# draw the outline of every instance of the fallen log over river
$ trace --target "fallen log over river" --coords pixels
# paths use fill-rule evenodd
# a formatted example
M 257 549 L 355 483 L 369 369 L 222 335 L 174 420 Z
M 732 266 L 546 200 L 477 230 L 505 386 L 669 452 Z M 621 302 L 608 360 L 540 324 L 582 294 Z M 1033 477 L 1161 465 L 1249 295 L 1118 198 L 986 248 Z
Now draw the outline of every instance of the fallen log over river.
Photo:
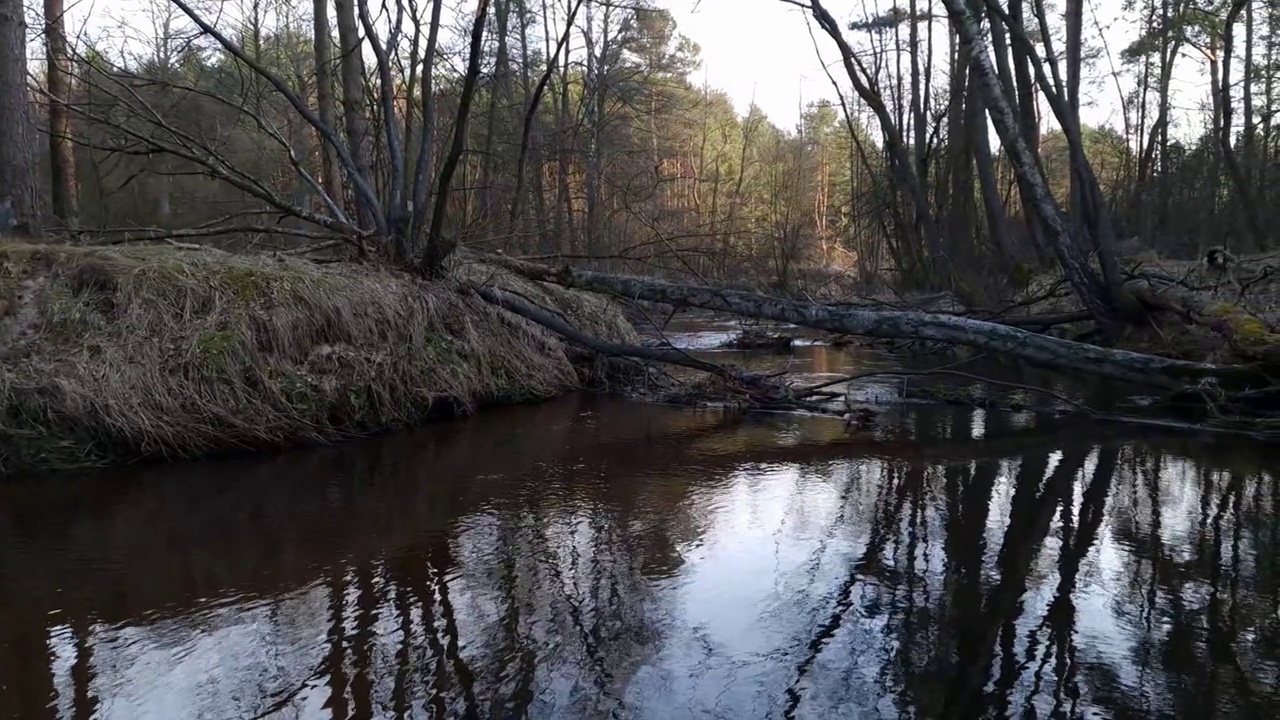
M 590 271 L 564 266 L 557 268 L 497 256 L 491 260 L 528 278 L 629 299 L 662 302 L 681 307 L 692 307 L 784 322 L 830 332 L 884 339 L 910 339 L 949 343 L 989 351 L 1054 370 L 1079 373 L 1152 387 L 1175 389 L 1190 381 L 1212 378 L 1266 382 L 1261 368 L 1251 365 L 1227 365 L 1181 360 L 1042 335 L 1006 324 L 951 315 L 899 310 L 868 310 L 792 300 L 746 292 Z
M 837 334 L 887 340 L 915 340 L 962 346 L 1071 375 L 1116 381 L 1158 393 L 1166 400 L 1196 407 L 1219 420 L 1228 417 L 1264 417 L 1274 412 L 1273 402 L 1280 394 L 1272 377 L 1277 369 L 1264 362 L 1219 363 L 1103 346 L 1034 332 L 1023 323 L 903 309 L 880 309 L 805 301 L 742 291 L 579 269 L 566 265 L 555 267 L 494 255 L 483 260 L 536 281 L 603 294 L 626 300 L 658 302 L 677 307 L 701 309 L 781 322 Z

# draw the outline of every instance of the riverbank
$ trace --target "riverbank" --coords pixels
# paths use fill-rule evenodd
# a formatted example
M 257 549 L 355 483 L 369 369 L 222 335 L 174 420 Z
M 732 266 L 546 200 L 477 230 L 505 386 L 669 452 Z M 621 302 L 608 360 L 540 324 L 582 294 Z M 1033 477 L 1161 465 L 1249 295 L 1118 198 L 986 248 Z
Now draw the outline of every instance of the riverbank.
M 1270 372 L 1280 365 L 1280 254 L 1275 252 L 1237 257 L 1227 271 L 1206 266 L 1202 261 L 1168 259 L 1149 252 L 1123 259 L 1122 268 L 1128 286 L 1150 315 L 1147 324 L 1129 328 L 1124 336 L 1114 340 L 1115 347 L 1177 359 L 1220 364 L 1256 364 Z M 1010 317 L 1084 314 L 1084 307 L 1057 272 L 1048 272 L 1034 278 L 1011 305 L 1020 309 Z M 1066 337 L 1089 339 L 1091 322 L 1062 322 L 1048 331 Z M 1101 271 L 1095 259 L 1094 270 Z
M 464 279 L 480 277 L 558 311 L 597 338 L 634 344 L 635 331 L 614 305 L 601 297 L 534 283 L 483 266 L 462 267 L 454 279 L 429 282 L 396 273 L 347 264 L 319 265 L 292 258 L 161 247 L 93 248 L 0 242 L 0 474 L 214 455 L 237 450 L 278 448 L 354 437 L 413 426 L 433 418 L 463 415 L 483 406 L 543 400 L 599 381 L 598 369 L 548 331 L 484 302 L 465 288 Z

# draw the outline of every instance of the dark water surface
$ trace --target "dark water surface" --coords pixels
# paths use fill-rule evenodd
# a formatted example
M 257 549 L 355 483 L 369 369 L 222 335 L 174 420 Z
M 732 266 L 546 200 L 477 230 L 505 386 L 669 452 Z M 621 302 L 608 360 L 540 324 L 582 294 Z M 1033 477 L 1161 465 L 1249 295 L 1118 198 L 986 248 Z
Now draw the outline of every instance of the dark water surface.
M 270 458 L 167 466 L 74 479 L 0 485 L 0 717 L 33 718 L 675 718 L 1272 718 L 1280 716 L 1280 451 L 1262 444 L 1194 441 L 1031 416 L 903 406 L 886 412 L 877 431 L 848 433 L 832 419 L 769 415 L 744 418 L 594 398 L 570 398 L 540 406 L 504 409 L 407 435 Z

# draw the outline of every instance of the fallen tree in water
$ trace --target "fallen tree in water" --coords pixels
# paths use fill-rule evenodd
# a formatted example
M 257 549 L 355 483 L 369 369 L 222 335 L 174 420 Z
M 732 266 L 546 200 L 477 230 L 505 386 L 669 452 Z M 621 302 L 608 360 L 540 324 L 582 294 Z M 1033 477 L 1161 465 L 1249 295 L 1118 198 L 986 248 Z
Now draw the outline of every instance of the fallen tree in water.
M 769 408 L 805 409 L 820 412 L 825 409 L 821 403 L 793 394 L 788 386 L 775 380 L 781 373 L 759 373 L 745 372 L 732 366 L 718 364 L 699 359 L 678 348 L 629 345 L 597 339 L 570 324 L 567 320 L 511 291 L 493 287 L 477 286 L 476 291 L 479 296 L 499 307 L 545 327 L 563 338 L 609 358 L 633 359 L 668 364 L 704 372 L 714 377 L 721 384 L 720 391 L 742 396 L 752 407 Z M 660 397 L 671 399 L 673 388 L 659 388 Z
M 889 339 L 914 339 L 948 343 L 976 348 L 1055 370 L 1173 390 L 1204 379 L 1228 380 L 1252 389 L 1267 383 L 1264 368 L 1250 364 L 1219 364 L 1178 359 L 1079 342 L 1032 332 L 1010 324 L 951 315 L 898 310 L 872 310 L 794 300 L 739 291 L 577 269 L 566 265 L 556 268 L 497 256 L 490 260 L 532 279 L 628 299 L 655 301 L 789 323 L 834 333 Z
M 747 329 L 722 344 L 721 347 L 728 349 L 747 350 L 763 350 L 775 352 L 784 352 L 792 349 L 794 345 L 794 338 L 788 335 L 775 334 L 753 329 Z
M 1246 424 L 1274 414 L 1280 391 L 1270 377 L 1278 369 L 1273 356 L 1252 353 L 1248 362 L 1212 362 L 1205 359 L 1187 359 L 1054 337 L 1043 332 L 1057 325 L 1085 320 L 1076 310 L 1028 317 L 978 319 L 962 315 L 908 310 L 883 310 L 845 304 L 824 304 L 734 290 L 583 270 L 567 266 L 555 267 L 499 256 L 484 260 L 530 279 L 633 301 L 651 301 L 677 307 L 696 308 L 789 323 L 840 335 L 895 340 L 915 340 L 963 346 L 1072 375 L 1111 380 L 1162 392 L 1170 404 L 1193 405 L 1222 427 L 1257 432 Z M 777 388 L 759 394 L 768 399 L 764 406 L 788 403 L 803 407 L 814 394 L 804 389 Z M 1155 295 L 1140 291 L 1136 296 L 1155 313 Z M 547 327 L 573 341 L 582 341 L 581 332 L 570 333 L 542 322 Z M 737 377 L 740 386 L 742 375 L 716 366 L 713 375 Z M 664 352 L 664 357 L 650 358 L 666 362 L 672 357 Z

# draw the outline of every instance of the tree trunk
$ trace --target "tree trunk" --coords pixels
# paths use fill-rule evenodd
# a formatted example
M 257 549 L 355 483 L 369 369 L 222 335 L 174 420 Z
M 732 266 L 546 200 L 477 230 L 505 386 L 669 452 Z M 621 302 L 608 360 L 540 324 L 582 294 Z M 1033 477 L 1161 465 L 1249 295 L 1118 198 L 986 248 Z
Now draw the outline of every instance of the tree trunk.
M 337 130 L 337 117 L 332 69 L 333 63 L 331 34 L 328 15 L 328 0 L 313 0 L 314 49 L 317 105 L 319 120 L 332 130 Z M 321 149 L 322 171 L 322 188 L 340 210 L 345 209 L 341 169 L 334 150 L 317 131 L 317 140 Z
M 1232 120 L 1232 104 L 1230 80 L 1231 63 L 1234 40 L 1233 32 L 1235 23 L 1249 0 L 1233 0 L 1223 25 L 1220 96 L 1221 122 L 1219 139 L 1224 162 L 1240 200 L 1255 247 L 1266 247 L 1267 234 L 1262 225 L 1249 183 L 1235 153 Z
M 1040 141 L 1039 124 L 1036 109 L 1036 103 L 1028 52 L 1017 43 L 1013 43 L 1011 49 L 1016 99 L 1016 114 L 1019 128 L 1025 142 L 1034 156 L 1038 157 Z M 1046 229 L 1035 209 L 1031 198 L 1020 192 L 1020 200 L 1027 230 L 1038 258 L 1043 265 L 1050 262 L 1054 254 L 1046 235 Z M 1010 0 L 1008 7 L 1011 20 L 1020 26 L 1025 22 L 1023 0 Z M 993 16 L 990 24 L 993 28 L 1001 23 Z M 1003 27 L 998 37 L 1004 38 Z M 998 35 L 993 31 L 993 39 Z
M 1168 230 L 1167 220 L 1171 199 L 1169 153 L 1169 118 L 1171 110 L 1171 95 L 1172 75 L 1182 44 L 1181 34 L 1170 40 L 1169 33 L 1161 33 L 1161 64 L 1157 92 L 1157 116 L 1151 128 L 1147 148 L 1144 154 L 1148 168 L 1152 165 L 1151 158 L 1158 151 L 1158 165 L 1161 178 L 1157 200 L 1158 206 L 1155 214 L 1158 219 L 1157 235 L 1162 234 Z M 1161 0 L 1161 24 L 1166 27 L 1171 21 L 1170 0 Z
M 1076 132 L 1080 132 L 1078 125 L 1080 102 L 1080 94 L 1082 43 L 1082 22 L 1083 0 L 1066 0 L 1065 13 L 1066 36 L 1065 40 L 1066 70 L 1066 100 L 1069 116 L 1077 123 Z M 1083 242 L 1086 232 L 1086 227 L 1083 216 L 1084 197 L 1083 170 L 1080 165 L 1084 157 L 1082 153 L 1071 152 L 1069 212 L 1077 240 Z
M 921 183 L 927 186 L 929 181 L 927 147 L 928 122 L 926 104 L 927 100 L 922 97 L 920 58 L 921 53 L 917 51 L 920 42 L 917 0 L 911 0 L 909 7 L 909 31 L 911 74 L 910 106 L 914 139 L 912 147 L 915 171 Z
M 930 206 L 928 194 L 921 180 L 916 174 L 900 129 L 882 96 L 864 78 L 870 77 L 857 54 L 844 38 L 839 24 L 819 0 L 809 0 L 808 7 L 820 26 L 837 45 L 846 74 L 859 96 L 871 109 L 879 123 L 885 142 L 885 153 L 898 191 L 905 197 L 912 212 L 912 225 L 917 240 L 931 258 L 931 277 L 935 286 L 942 287 L 949 286 L 951 279 L 950 261 L 944 248 L 940 230 Z
M 0 205 L 9 204 L 14 222 L 35 231 L 39 219 L 36 166 L 33 150 L 34 129 L 30 112 L 27 83 L 26 26 L 22 0 L 0 0 Z M 11 227 L 0 227 L 0 234 L 9 234 Z
M 1040 172 L 1037 157 L 1028 147 L 1017 119 L 1007 102 L 978 29 L 976 20 L 968 11 L 963 0 L 942 0 L 971 64 L 972 81 L 978 83 L 996 130 L 1010 156 L 1022 195 L 1031 200 L 1032 207 L 1049 233 L 1049 239 L 1072 289 L 1104 330 L 1111 332 L 1121 318 L 1120 308 L 1113 304 L 1112 298 L 1084 257 L 1058 205 L 1052 196 Z M 1123 292 L 1123 288 L 1111 288 L 1115 293 Z
M 557 116 L 557 170 L 556 211 L 553 234 L 560 250 L 568 249 L 571 253 L 577 250 L 576 235 L 573 213 L 574 204 L 570 186 L 571 155 L 573 148 L 573 131 L 574 125 L 570 102 L 570 71 L 568 62 L 562 63 L 557 85 L 559 100 Z
M 496 186 L 503 173 L 495 169 L 499 159 L 495 148 L 501 145 L 499 135 L 506 135 L 505 115 L 510 105 L 511 85 L 510 53 L 508 39 L 508 23 L 510 12 L 510 0 L 496 0 L 494 10 L 497 47 L 492 84 L 490 88 L 480 174 L 480 214 L 485 221 L 491 221 L 498 216 L 498 205 L 503 195 Z
M 1244 44 L 1245 52 L 1243 61 L 1242 80 L 1243 132 L 1244 175 L 1252 181 L 1254 168 L 1255 112 L 1253 94 L 1253 86 L 1255 79 L 1254 46 L 1256 41 L 1254 19 L 1254 4 L 1248 1 L 1245 5 L 1245 39 Z
M 972 150 L 969 130 L 966 126 L 966 102 L 969 84 L 967 48 L 960 45 L 952 28 L 951 54 L 952 68 L 950 81 L 947 125 L 949 129 L 947 137 L 945 176 L 940 187 L 938 212 L 946 221 L 949 251 L 953 258 L 964 258 L 971 251 L 973 230 L 972 213 Z
M 75 151 L 71 136 L 70 109 L 72 86 L 64 16 L 64 0 L 44 0 L 44 10 L 49 102 L 48 108 L 49 140 L 51 167 L 51 201 L 53 214 L 68 227 L 75 227 L 78 221 L 78 192 Z
M 422 127 L 413 180 L 412 198 L 410 203 L 411 221 L 409 251 L 415 253 L 420 249 L 424 223 L 430 223 L 427 210 L 430 197 L 430 189 L 435 172 L 436 96 L 435 74 L 434 70 L 438 47 L 443 0 L 432 0 L 426 47 L 421 60 L 422 66 L 421 110 L 422 116 Z
M 1214 189 L 1208 195 L 1208 207 L 1199 216 L 1201 234 L 1206 235 L 1213 233 L 1221 236 L 1224 244 L 1229 244 L 1230 228 L 1221 216 L 1222 206 L 1221 193 L 1217 190 L 1221 186 L 1223 153 L 1213 153 L 1209 157 L 1204 179 L 1206 186 Z M 1210 137 L 1220 141 L 1224 126 L 1222 114 L 1220 35 L 1211 32 L 1207 47 L 1199 48 L 1208 62 L 1210 79 L 1211 117 L 1211 130 Z
M 452 179 L 466 149 L 468 122 L 479 76 L 485 25 L 491 0 L 479 0 L 471 32 L 468 62 L 459 99 L 459 105 L 450 150 L 443 163 L 438 184 L 436 199 L 428 232 L 426 247 L 419 266 L 425 276 L 436 277 L 441 275 L 444 262 L 457 247 L 457 238 L 444 236 L 444 226 Z
M 604 6 L 598 37 L 591 12 L 592 4 L 588 2 L 584 33 L 587 55 L 586 78 L 583 101 L 584 109 L 584 122 L 587 138 L 585 165 L 585 199 L 584 252 L 588 255 L 594 255 L 601 251 L 600 244 L 603 234 L 602 209 L 605 154 L 603 125 L 606 121 L 605 113 L 612 88 L 608 87 L 609 65 L 613 40 L 612 8 Z
M 343 113 L 349 153 L 359 173 L 366 178 L 372 179 L 368 157 L 368 123 L 366 115 L 365 90 L 365 68 L 357 21 L 356 3 L 364 0 L 334 0 L 339 42 Z M 357 195 L 357 215 L 360 228 L 367 230 L 373 228 L 375 214 L 364 199 Z
M 1007 212 L 998 189 L 994 162 L 987 133 L 986 118 L 979 89 L 975 84 L 971 84 L 966 102 L 967 125 L 972 138 L 973 161 L 976 168 L 990 239 L 999 258 L 999 266 L 1009 275 L 1012 271 L 1015 260 L 1007 228 Z
M 546 57 L 546 67 L 532 91 L 528 87 L 528 71 L 531 61 L 525 23 L 521 25 L 521 39 L 524 61 L 526 104 L 515 175 L 515 188 L 511 202 L 509 220 L 513 227 L 517 226 L 523 206 L 524 198 L 523 186 L 528 158 L 532 155 L 535 159 L 532 186 L 539 238 L 539 246 L 545 253 L 552 253 L 560 240 L 550 241 L 546 231 L 546 204 L 543 167 L 544 149 L 540 141 L 536 147 L 532 144 L 532 131 L 543 96 L 556 74 L 561 55 L 568 43 L 578 11 L 584 5 L 584 0 L 575 0 L 566 19 L 564 29 L 553 51 L 549 47 Z M 544 15 L 544 22 L 549 22 L 550 18 Z

